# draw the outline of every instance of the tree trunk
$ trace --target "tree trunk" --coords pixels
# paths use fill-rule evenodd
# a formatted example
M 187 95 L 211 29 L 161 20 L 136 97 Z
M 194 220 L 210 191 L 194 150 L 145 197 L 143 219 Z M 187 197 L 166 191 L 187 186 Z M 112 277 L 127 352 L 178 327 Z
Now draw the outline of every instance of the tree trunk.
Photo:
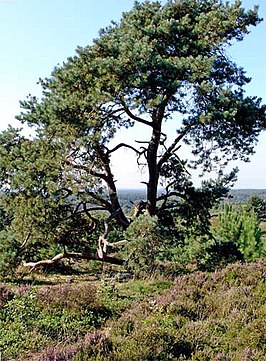
M 103 149 L 99 147 L 98 150 L 98 154 L 103 163 L 107 186 L 111 205 L 112 205 L 112 212 L 114 215 L 114 219 L 121 225 L 123 229 L 126 229 L 129 225 L 129 221 L 125 215 L 121 207 L 118 197 L 118 195 L 115 183 L 112 172 L 111 173 L 110 163 L 110 159 L 109 154 L 106 153 Z
M 162 118 L 155 117 L 153 121 L 153 130 L 151 139 L 148 147 L 147 154 L 147 159 L 149 175 L 149 180 L 147 186 L 147 208 L 148 212 L 151 216 L 156 214 L 157 209 L 156 204 L 157 199 L 157 195 L 159 176 L 159 172 L 157 164 L 158 148 L 159 148 L 161 133 L 161 128 Z

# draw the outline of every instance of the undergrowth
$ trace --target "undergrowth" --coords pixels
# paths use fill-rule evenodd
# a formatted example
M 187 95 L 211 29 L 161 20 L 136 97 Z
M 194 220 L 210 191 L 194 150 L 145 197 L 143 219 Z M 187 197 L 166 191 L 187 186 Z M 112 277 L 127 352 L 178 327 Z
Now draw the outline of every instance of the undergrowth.
M 213 273 L 198 272 L 178 277 L 174 280 L 133 280 L 121 283 L 108 279 L 93 283 L 88 282 L 49 286 L 21 286 L 17 288 L 1 285 L 0 328 L 0 348 L 3 360 L 77 361 L 86 360 L 116 361 L 133 360 L 203 360 L 260 361 L 266 358 L 266 332 L 265 319 L 266 313 L 265 272 L 266 260 L 261 260 L 255 263 L 231 265 L 224 269 Z

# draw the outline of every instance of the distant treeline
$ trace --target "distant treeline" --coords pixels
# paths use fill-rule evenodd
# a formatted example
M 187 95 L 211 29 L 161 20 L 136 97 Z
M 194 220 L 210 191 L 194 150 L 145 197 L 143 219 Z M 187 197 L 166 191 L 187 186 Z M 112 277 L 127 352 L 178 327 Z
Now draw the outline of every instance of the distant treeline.
M 250 197 L 254 195 L 256 195 L 264 199 L 266 199 L 266 189 L 234 189 L 230 191 L 229 196 L 229 201 L 236 203 L 243 202 L 247 202 Z
M 262 198 L 266 199 L 266 189 L 234 189 L 232 190 L 231 190 L 227 199 L 229 202 L 238 203 L 243 202 L 247 202 L 249 198 L 253 195 L 256 195 Z M 130 207 L 130 202 L 137 202 L 145 199 L 146 192 L 145 189 L 120 189 L 119 192 L 119 196 L 121 204 L 124 207 Z
M 118 191 L 120 203 L 123 208 L 131 208 L 132 205 L 131 202 L 139 202 L 140 200 L 144 200 L 146 195 L 146 190 L 144 189 L 121 189 Z

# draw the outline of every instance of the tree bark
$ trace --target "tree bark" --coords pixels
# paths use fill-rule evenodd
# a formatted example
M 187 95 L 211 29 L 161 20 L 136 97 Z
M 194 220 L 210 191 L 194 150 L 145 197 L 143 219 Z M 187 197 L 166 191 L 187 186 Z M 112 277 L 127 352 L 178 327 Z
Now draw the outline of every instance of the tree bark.
M 23 266 L 31 268 L 30 272 L 31 271 L 38 268 L 45 266 L 57 264 L 63 260 L 64 259 L 79 259 L 94 260 L 102 262 L 111 263 L 109 264 L 123 265 L 125 261 L 124 260 L 109 256 L 105 256 L 102 258 L 96 255 L 79 253 L 77 252 L 64 252 L 57 255 L 51 259 L 49 260 L 42 260 L 35 262 L 23 262 Z
M 164 107 L 154 114 L 153 119 L 153 129 L 151 139 L 148 146 L 147 153 L 147 162 L 148 166 L 149 178 L 147 186 L 147 207 L 148 213 L 152 216 L 156 214 L 157 208 L 156 206 L 157 202 L 157 195 L 159 176 L 159 171 L 157 161 L 159 145 L 160 145 L 161 132 L 161 128 L 164 111 Z
M 100 147 L 97 150 L 99 157 L 101 160 L 103 164 L 105 175 L 105 180 L 107 185 L 111 206 L 112 204 L 112 212 L 117 222 L 121 225 L 123 229 L 126 229 L 129 225 L 129 221 L 127 217 L 125 215 L 123 211 L 119 202 L 118 195 L 115 183 L 112 172 L 111 173 L 110 162 L 110 158 L 108 150 L 106 151 Z

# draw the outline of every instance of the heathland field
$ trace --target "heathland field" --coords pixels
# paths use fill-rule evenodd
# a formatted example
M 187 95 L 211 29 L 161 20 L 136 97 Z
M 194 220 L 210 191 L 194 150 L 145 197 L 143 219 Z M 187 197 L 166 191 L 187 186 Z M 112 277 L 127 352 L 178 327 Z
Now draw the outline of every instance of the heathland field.
M 37 276 L 25 279 L 25 283 L 19 285 L 7 283 L 1 286 L 0 295 L 1 318 L 0 323 L 0 347 L 3 360 L 146 360 L 252 360 L 263 361 L 266 355 L 265 342 L 266 329 L 265 324 L 266 310 L 265 275 L 266 263 L 262 260 L 255 263 L 245 264 L 233 264 L 217 272 L 197 272 L 172 278 L 157 278 L 141 280 L 123 280 L 109 277 L 99 280 L 83 276 Z

